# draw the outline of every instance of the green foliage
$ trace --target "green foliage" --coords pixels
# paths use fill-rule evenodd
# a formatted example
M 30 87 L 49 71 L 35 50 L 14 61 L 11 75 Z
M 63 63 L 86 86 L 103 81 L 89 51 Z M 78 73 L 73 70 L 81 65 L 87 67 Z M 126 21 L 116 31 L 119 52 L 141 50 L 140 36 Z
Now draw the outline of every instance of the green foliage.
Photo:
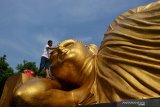
M 27 70 L 31 70 L 35 72 L 39 69 L 36 67 L 36 63 L 35 62 L 31 62 L 24 60 L 22 64 L 18 64 L 16 68 L 18 71 L 18 73 L 22 73 L 24 70 L 29 69 Z
M 1 56 L 3 57 L 0 56 L 0 85 L 1 83 L 0 88 L 0 97 L 3 89 L 3 85 L 4 86 L 6 80 L 7 80 L 8 77 L 14 74 L 13 70 L 9 65 L 6 60 L 7 60 L 6 57 L 6 55 Z
M 24 60 L 22 64 L 18 64 L 16 68 L 18 71 L 18 73 L 22 73 L 23 71 L 27 69 L 30 70 L 34 71 L 36 73 L 38 70 L 37 66 L 36 68 L 36 63 L 35 62 L 31 62 Z M 39 75 L 38 73 L 38 76 L 45 77 L 45 72 L 43 69 L 42 71 Z
M 0 81 L 4 78 L 8 78 L 10 76 L 14 74 L 13 71 L 13 70 L 6 61 L 6 55 L 1 56 L 3 57 L 0 56 Z
M 43 77 L 45 77 L 46 73 L 45 74 L 45 70 L 42 70 L 40 74 L 38 74 L 38 76 Z

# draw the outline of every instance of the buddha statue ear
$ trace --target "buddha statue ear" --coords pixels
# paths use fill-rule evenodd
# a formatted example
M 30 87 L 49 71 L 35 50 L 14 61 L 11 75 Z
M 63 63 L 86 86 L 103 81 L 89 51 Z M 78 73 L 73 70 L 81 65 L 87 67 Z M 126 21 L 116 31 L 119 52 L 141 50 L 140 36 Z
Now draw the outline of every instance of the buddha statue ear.
M 97 54 L 98 50 L 98 47 L 94 44 L 89 44 L 88 47 L 90 51 L 94 54 Z

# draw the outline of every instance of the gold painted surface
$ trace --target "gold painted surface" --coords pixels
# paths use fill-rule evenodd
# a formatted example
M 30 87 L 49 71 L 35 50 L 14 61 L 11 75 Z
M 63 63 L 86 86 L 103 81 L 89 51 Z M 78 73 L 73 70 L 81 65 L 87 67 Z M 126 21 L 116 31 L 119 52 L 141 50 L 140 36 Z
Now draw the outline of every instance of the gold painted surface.
M 138 99 L 153 98 L 160 97 L 160 31 L 160 1 L 157 1 L 146 6 L 142 6 L 135 9 L 129 11 L 121 15 L 111 24 L 109 28 L 106 32 L 104 36 L 103 40 L 99 49 L 97 49 L 95 45 L 86 45 L 78 41 L 74 40 L 66 40 L 60 43 L 55 51 L 51 54 L 51 71 L 53 75 L 58 79 L 56 80 L 50 80 L 46 79 L 34 78 L 26 82 L 19 87 L 14 93 L 13 103 L 18 107 L 61 107 L 67 107 L 81 105 L 85 105 L 99 103 L 115 102 L 120 101 L 127 99 Z
M 0 99 L 0 107 L 10 107 L 10 104 L 9 104 L 13 96 L 14 89 L 15 91 L 20 85 L 29 80 L 33 78 L 30 76 L 28 76 L 22 73 L 23 74 L 17 74 L 12 76 L 8 78 L 5 84 L 3 91 L 3 93 Z

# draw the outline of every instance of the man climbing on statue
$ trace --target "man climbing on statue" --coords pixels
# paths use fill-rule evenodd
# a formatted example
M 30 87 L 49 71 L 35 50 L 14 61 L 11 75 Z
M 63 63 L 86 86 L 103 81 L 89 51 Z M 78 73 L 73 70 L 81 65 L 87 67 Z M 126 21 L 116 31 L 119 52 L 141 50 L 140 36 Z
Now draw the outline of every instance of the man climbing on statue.
M 51 78 L 49 74 L 50 62 L 49 61 L 50 55 L 53 50 L 54 49 L 56 48 L 51 45 L 53 44 L 52 40 L 48 40 L 48 43 L 46 44 L 42 55 L 41 58 L 40 66 L 38 71 L 37 74 L 40 74 L 43 69 L 45 69 L 46 77 L 46 78 L 50 79 Z

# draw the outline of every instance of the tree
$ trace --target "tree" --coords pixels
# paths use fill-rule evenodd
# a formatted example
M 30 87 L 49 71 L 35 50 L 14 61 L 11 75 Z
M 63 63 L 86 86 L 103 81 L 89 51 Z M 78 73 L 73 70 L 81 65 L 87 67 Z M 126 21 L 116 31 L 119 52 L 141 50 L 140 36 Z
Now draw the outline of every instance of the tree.
M 7 61 L 6 57 L 8 56 L 4 55 L 1 57 L 0 55 L 0 85 L 1 83 L 0 88 L 0 96 L 1 96 L 5 82 L 9 76 L 13 75 L 14 74 L 13 70 L 9 65 L 7 62 Z
M 18 71 L 18 73 L 23 73 L 24 70 L 28 69 L 34 71 L 35 72 L 39 69 L 36 67 L 36 63 L 34 62 L 32 62 L 24 60 L 22 64 L 18 64 L 16 68 Z
M 16 68 L 18 71 L 18 73 L 22 73 L 24 70 L 28 69 L 34 71 L 36 73 L 38 69 L 36 66 L 36 63 L 35 62 L 31 62 L 24 60 L 22 64 L 18 64 Z M 43 71 L 37 76 L 45 77 L 45 72 Z

